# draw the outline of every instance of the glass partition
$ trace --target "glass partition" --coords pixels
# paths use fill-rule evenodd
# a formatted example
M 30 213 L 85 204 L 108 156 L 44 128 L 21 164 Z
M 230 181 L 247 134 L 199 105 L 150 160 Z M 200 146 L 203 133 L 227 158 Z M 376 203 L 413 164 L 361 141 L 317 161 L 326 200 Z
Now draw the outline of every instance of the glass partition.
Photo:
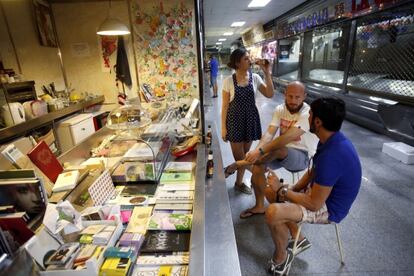
M 279 40 L 278 61 L 276 68 L 276 76 L 283 80 L 288 81 L 293 81 L 298 79 L 298 74 L 300 51 L 300 36 L 291 37 Z
M 349 37 L 350 22 L 343 24 L 336 24 L 319 28 L 305 34 L 304 45 L 303 74 L 303 79 L 311 81 L 317 81 L 337 85 L 342 85 L 344 78 L 345 60 Z
M 375 91 L 388 96 L 395 97 L 407 97 L 413 100 L 414 94 L 414 7 L 413 6 L 383 12 L 357 21 L 356 40 L 348 80 L 348 87 Z

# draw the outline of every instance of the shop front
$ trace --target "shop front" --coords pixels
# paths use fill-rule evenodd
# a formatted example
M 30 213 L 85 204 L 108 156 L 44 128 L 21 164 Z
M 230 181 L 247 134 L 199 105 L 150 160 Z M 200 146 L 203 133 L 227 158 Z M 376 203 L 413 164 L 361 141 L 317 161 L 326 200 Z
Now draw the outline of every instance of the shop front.
M 414 69 L 412 65 L 414 60 L 413 32 L 414 24 L 414 5 L 408 1 L 338 1 L 314 1 L 308 2 L 277 19 L 273 23 L 279 47 L 277 60 L 273 74 L 275 84 L 283 88 L 291 81 L 298 80 L 303 81 L 307 87 L 309 102 L 318 97 L 331 96 L 339 97 L 346 101 L 349 119 L 366 127 L 409 144 L 414 144 L 414 130 L 413 126 L 414 116 Z

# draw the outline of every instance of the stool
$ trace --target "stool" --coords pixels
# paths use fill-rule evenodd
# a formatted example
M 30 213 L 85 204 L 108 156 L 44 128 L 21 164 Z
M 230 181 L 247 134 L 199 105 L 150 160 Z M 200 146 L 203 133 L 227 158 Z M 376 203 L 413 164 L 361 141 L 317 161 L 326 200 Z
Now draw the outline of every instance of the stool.
M 305 170 L 307 169 L 301 170 L 291 171 L 286 169 L 287 171 L 291 173 L 292 177 L 292 184 L 296 184 L 297 180 L 298 182 L 300 178 L 300 173 Z
M 342 241 L 341 241 L 339 229 L 339 225 L 335 223 L 331 223 L 334 224 L 337 238 L 338 247 L 340 255 L 341 265 L 345 265 L 344 260 L 342 245 Z M 299 226 L 295 239 L 293 249 L 293 256 L 297 248 L 297 244 L 301 230 L 302 226 L 302 224 L 299 224 Z M 291 266 L 294 260 L 295 259 L 293 259 L 290 265 L 286 274 L 287 275 L 289 274 Z

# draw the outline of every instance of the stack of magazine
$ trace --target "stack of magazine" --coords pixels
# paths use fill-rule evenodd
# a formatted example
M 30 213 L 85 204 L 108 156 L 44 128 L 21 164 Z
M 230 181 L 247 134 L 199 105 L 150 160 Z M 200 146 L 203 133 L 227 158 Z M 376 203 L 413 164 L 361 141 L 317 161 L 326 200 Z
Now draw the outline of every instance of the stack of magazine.
M 47 196 L 41 181 L 36 175 L 34 170 L 11 170 L 7 171 L 0 171 L 0 253 L 6 253 L 12 256 L 17 250 L 22 245 L 31 238 L 34 234 L 33 230 L 40 224 L 46 207 Z
M 138 275 L 158 275 L 163 274 L 167 268 L 170 273 L 180 275 L 187 275 L 188 271 L 190 241 L 193 215 L 192 211 L 194 195 L 193 162 L 169 162 L 166 166 L 163 173 L 155 196 L 156 202 L 153 212 L 149 221 L 147 230 L 141 252 L 136 261 L 137 265 L 134 272 Z

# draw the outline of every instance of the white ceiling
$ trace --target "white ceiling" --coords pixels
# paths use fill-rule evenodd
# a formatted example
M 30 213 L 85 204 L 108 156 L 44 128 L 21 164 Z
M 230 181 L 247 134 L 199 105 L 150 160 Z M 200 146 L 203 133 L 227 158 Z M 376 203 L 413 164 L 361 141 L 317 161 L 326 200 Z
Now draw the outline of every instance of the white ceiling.
M 206 46 L 215 45 L 219 38 L 227 38 L 227 41 L 223 42 L 222 47 L 225 48 L 229 48 L 231 43 L 232 42 L 240 37 L 242 33 L 246 31 L 254 25 L 259 23 L 263 24 L 279 16 L 306 1 L 307 0 L 273 0 L 264 7 L 259 9 L 248 9 L 247 7 L 251 0 L 203 0 L 204 12 L 204 21 Z M 231 23 L 235 21 L 246 21 L 246 23 L 243 27 L 235 28 L 230 27 Z M 225 37 L 222 35 L 225 32 L 233 32 L 233 36 Z

